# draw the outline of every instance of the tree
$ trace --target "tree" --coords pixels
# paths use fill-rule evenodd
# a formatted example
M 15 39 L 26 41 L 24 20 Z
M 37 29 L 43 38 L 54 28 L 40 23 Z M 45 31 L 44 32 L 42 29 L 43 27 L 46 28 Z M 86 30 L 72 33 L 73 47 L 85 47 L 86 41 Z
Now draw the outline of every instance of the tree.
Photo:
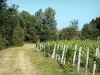
M 0 32 L 3 37 L 5 30 L 5 25 L 8 23 L 5 22 L 7 17 L 5 16 L 7 16 L 6 11 L 7 13 L 7 7 L 6 0 L 0 0 Z
M 12 40 L 10 40 L 14 37 L 12 37 L 14 29 L 18 24 L 19 26 L 19 22 L 18 11 L 17 10 L 18 6 L 17 5 L 13 5 L 7 9 L 7 13 L 6 17 L 7 17 L 5 22 L 8 24 L 5 24 L 4 31 L 5 29 L 4 34 L 4 38 L 5 36 L 8 41 L 8 45 L 13 45 Z
M 34 23 L 35 19 L 34 21 L 34 16 L 33 16 L 29 13 L 26 11 L 22 11 L 20 14 L 20 26 L 24 29 L 25 35 L 25 41 L 30 41 L 34 40 L 35 34 L 36 34 L 35 29 L 35 21 Z
M 76 30 L 75 29 L 71 27 L 67 27 L 67 28 L 62 29 L 62 31 L 59 36 L 60 36 L 60 39 L 63 40 L 69 40 L 74 39 L 75 34 L 74 34 Z
M 95 21 L 96 26 L 99 31 L 99 36 L 100 34 L 100 17 L 97 17 Z
M 22 46 L 24 43 L 24 31 L 19 25 L 17 26 L 16 26 L 13 32 L 12 39 L 12 41 L 13 45 Z
M 78 26 L 78 20 L 71 20 L 70 23 L 69 27 L 67 27 L 63 29 L 62 30 L 62 31 L 59 36 L 61 40 L 65 40 L 78 39 L 79 35 Z
M 88 30 L 89 25 L 88 24 L 84 24 L 83 28 L 82 29 L 82 34 L 86 40 L 87 39 L 90 37 L 89 32 L 89 28 Z
M 74 28 L 77 32 L 78 30 L 78 20 L 74 20 L 76 19 L 72 20 L 71 19 L 69 27 Z
M 82 33 L 85 38 L 88 39 L 98 39 L 96 38 L 100 35 L 99 24 L 99 19 L 97 17 L 96 19 L 92 19 L 89 24 L 85 24 L 82 29 Z
M 43 14 L 42 9 L 39 9 L 35 14 L 35 24 L 36 36 L 37 40 L 38 40 L 42 41 L 43 37 L 42 38 L 43 30 L 43 22 L 44 12 Z
M 78 20 L 74 20 L 76 19 L 72 20 L 71 19 L 69 27 L 73 29 L 74 33 L 73 35 L 75 40 L 76 39 L 77 39 L 79 33 L 78 32 Z
M 0 33 L 0 50 L 6 48 L 7 40 L 5 38 L 4 39 Z
M 12 45 L 12 41 L 11 43 L 13 29 L 14 29 L 16 25 L 18 25 L 19 20 L 18 19 L 18 10 L 17 12 L 18 5 L 13 5 L 9 6 L 6 4 L 6 0 L 0 0 L 0 10 L 1 8 L 0 13 L 0 32 L 2 36 L 2 37 L 6 38 L 7 42 L 8 41 L 7 45 L 10 46 L 8 45 Z
M 50 7 L 46 9 L 44 14 L 43 25 L 43 30 L 42 37 L 42 41 L 49 40 L 54 40 L 54 39 L 56 35 L 56 29 L 57 31 L 56 26 L 55 13 L 55 11 L 51 8 Z

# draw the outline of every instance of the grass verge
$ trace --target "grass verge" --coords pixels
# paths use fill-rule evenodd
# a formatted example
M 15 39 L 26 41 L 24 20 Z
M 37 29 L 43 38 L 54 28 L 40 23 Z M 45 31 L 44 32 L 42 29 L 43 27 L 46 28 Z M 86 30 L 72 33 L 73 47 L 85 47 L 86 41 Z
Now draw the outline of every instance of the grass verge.
M 38 69 L 42 74 L 43 75 L 65 75 L 63 71 L 64 70 L 60 68 L 59 64 L 55 61 L 54 61 L 49 58 L 43 56 L 40 52 L 36 50 L 36 49 L 35 47 L 33 51 L 33 49 L 29 50 L 26 51 L 28 52 L 26 52 L 29 57 L 30 57 L 30 61 L 33 65 L 34 67 L 35 65 L 36 69 Z
M 35 48 L 33 49 L 27 50 L 26 53 L 29 57 L 30 58 L 30 62 L 34 65 L 33 66 L 37 67 L 35 68 L 38 69 L 42 74 L 43 75 L 85 75 L 85 72 L 75 73 L 77 72 L 64 72 L 64 71 L 61 67 L 55 60 L 51 60 L 50 58 L 46 57 L 45 57 L 41 54 L 42 53 L 36 50 L 38 49 Z M 93 74 L 89 72 L 88 75 L 92 75 Z M 100 73 L 96 73 L 96 75 L 100 75 Z

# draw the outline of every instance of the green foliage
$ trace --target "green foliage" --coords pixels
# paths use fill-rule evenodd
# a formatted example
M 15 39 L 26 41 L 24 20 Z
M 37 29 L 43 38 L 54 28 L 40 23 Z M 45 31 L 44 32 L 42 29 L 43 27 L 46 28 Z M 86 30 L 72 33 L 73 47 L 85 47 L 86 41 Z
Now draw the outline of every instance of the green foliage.
M 63 28 L 60 34 L 59 33 L 59 38 L 62 40 L 69 40 L 74 39 L 78 39 L 79 35 L 78 28 L 78 20 L 71 20 L 70 23 L 69 27 Z
M 99 58 L 98 56 L 94 58 L 94 61 L 96 61 L 97 67 L 97 71 L 99 71 L 100 73 L 100 56 Z
M 85 24 L 82 29 L 82 33 L 86 40 L 87 39 L 97 39 L 97 38 L 100 34 L 100 27 L 99 29 L 100 21 L 100 17 L 98 18 L 94 19 L 96 20 L 93 19 L 89 24 Z
M 43 43 L 45 46 L 44 50 L 43 48 L 42 51 L 43 53 L 45 49 L 45 52 L 47 55 L 50 54 L 52 55 L 55 45 L 56 45 L 56 53 L 60 55 L 61 57 L 62 55 L 62 54 L 64 46 L 62 45 L 67 45 L 68 46 L 67 53 L 65 53 L 66 62 L 65 66 L 67 67 L 64 67 L 65 71 L 74 71 L 77 65 L 79 51 L 79 48 L 82 47 L 81 60 L 82 58 L 80 65 L 81 63 L 81 67 L 85 67 L 86 61 L 86 54 L 88 47 L 90 51 L 89 56 L 89 71 L 92 71 L 93 69 L 93 67 L 94 61 L 98 62 L 97 63 L 97 71 L 100 71 L 99 68 L 100 70 L 100 64 L 99 60 L 100 62 L 100 57 L 95 60 L 94 59 L 95 55 L 96 49 L 98 46 L 99 44 L 100 46 L 100 41 L 95 41 L 87 40 L 83 41 L 77 40 L 68 40 L 70 41 L 66 40 L 61 40 L 63 41 L 59 41 L 45 42 Z M 75 47 L 76 44 L 77 46 L 77 48 L 76 53 L 77 51 L 76 55 L 76 59 L 75 64 L 76 64 L 74 67 L 73 64 L 73 58 Z M 59 50 L 58 47 L 58 43 L 59 45 Z M 38 44 L 39 46 L 39 43 Z
M 64 28 L 60 34 L 61 35 L 59 35 L 61 40 L 69 40 L 74 39 L 75 33 L 76 30 L 73 28 Z
M 7 40 L 5 38 L 4 39 L 0 33 L 0 50 L 6 48 Z
M 96 26 L 99 31 L 99 36 L 100 34 L 100 17 L 97 17 L 95 21 Z
M 36 15 L 32 15 L 30 14 L 26 11 L 22 11 L 20 14 L 20 25 L 23 29 L 24 27 L 25 35 L 25 41 L 29 41 L 36 42 L 37 40 L 44 41 L 49 40 L 53 40 L 57 38 L 56 31 L 56 25 L 55 16 L 55 12 L 52 8 L 48 8 L 44 11 L 46 12 L 42 12 L 42 9 L 38 10 L 35 14 Z
M 55 11 L 51 8 L 47 8 L 44 13 L 42 10 L 43 9 L 38 10 L 35 14 L 36 15 L 31 15 L 29 12 L 25 11 L 23 11 L 19 13 L 17 9 L 18 7 L 18 5 L 14 5 L 16 4 L 9 6 L 6 4 L 6 0 L 1 0 L 0 3 L 0 11 L 1 9 L 0 14 L 0 33 L 1 33 L 3 37 L 5 37 L 7 41 L 8 41 L 7 46 L 16 45 L 18 45 L 19 41 L 22 42 L 23 42 L 23 40 L 24 38 L 24 41 L 33 42 L 35 42 L 39 40 L 41 41 L 52 40 L 56 39 L 57 35 L 56 34 L 56 26 L 55 15 Z M 22 34 L 21 38 L 17 39 L 20 35 L 21 34 Z M 18 36 L 19 31 L 20 33 Z M 14 38 L 13 39 L 13 40 L 10 39 Z
M 43 19 L 44 15 L 42 9 L 39 9 L 35 14 L 34 18 L 35 16 L 35 26 L 36 36 L 37 40 L 35 41 L 39 40 L 42 41 L 43 40 L 43 36 L 44 32 L 42 31 L 44 31 L 43 26 Z
M 13 41 L 15 40 L 15 37 L 18 42 L 17 36 L 18 37 L 20 36 L 18 35 L 19 36 L 15 35 L 18 33 L 18 30 L 21 30 L 20 35 L 21 34 L 23 34 L 22 42 L 24 38 L 24 41 L 33 42 L 37 42 L 38 40 L 41 41 L 48 41 L 59 40 L 63 40 L 80 39 L 96 39 L 100 34 L 100 17 L 96 18 L 95 20 L 93 19 L 89 24 L 85 24 L 81 32 L 80 30 L 79 32 L 78 27 L 78 20 L 71 20 L 70 23 L 69 27 L 63 28 L 62 30 L 58 31 L 57 30 L 56 25 L 57 25 L 55 17 L 56 13 L 54 9 L 50 7 L 46 8 L 44 12 L 40 9 L 37 11 L 36 11 L 34 15 L 32 15 L 28 12 L 27 11 L 23 11 L 19 13 L 17 9 L 18 7 L 19 6 L 14 4 L 10 6 L 7 5 L 6 0 L 1 0 L 0 3 L 0 32 L 3 38 L 4 36 L 5 38 L 8 42 L 7 41 L 7 46 L 15 45 L 18 43 Z M 16 29 L 17 26 L 20 29 Z M 13 40 L 10 39 L 14 38 L 13 39 Z M 20 40 L 21 42 L 21 37 Z M 21 26 L 21 29 L 20 28 Z
M 20 25 L 24 30 L 25 37 L 25 41 L 29 41 L 32 40 L 30 41 L 34 40 L 35 34 L 34 20 L 34 16 L 33 16 L 29 13 L 26 11 L 22 11 L 19 16 L 20 18 Z
M 55 11 L 51 8 L 50 7 L 46 9 L 44 13 L 43 24 L 43 32 L 41 38 L 42 36 L 42 41 L 48 41 L 46 40 L 50 41 L 55 39 L 56 35 L 56 24 L 55 15 Z
M 6 37 L 4 38 L 8 41 L 7 44 L 8 46 L 12 45 L 12 39 L 11 41 L 12 37 L 12 33 L 15 27 L 19 24 L 18 11 L 17 10 L 18 6 L 17 5 L 13 5 L 9 6 L 6 4 L 6 0 L 2 0 L 0 3 L 0 9 L 1 7 L 0 16 L 0 32 L 2 35 L 2 37 Z
M 13 32 L 12 39 L 12 41 L 13 45 L 22 46 L 24 43 L 24 31 L 20 26 L 16 26 Z
M 71 19 L 69 27 L 74 28 L 77 32 L 78 28 L 78 20 L 74 20 L 76 19 L 72 20 Z

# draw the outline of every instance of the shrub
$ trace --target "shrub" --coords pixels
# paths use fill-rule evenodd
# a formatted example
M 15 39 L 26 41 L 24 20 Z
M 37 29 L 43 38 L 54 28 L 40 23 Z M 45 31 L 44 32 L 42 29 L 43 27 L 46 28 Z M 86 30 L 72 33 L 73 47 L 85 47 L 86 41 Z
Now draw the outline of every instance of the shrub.
M 22 46 L 24 43 L 24 31 L 20 26 L 16 26 L 13 32 L 12 39 L 12 41 L 13 45 L 18 46 Z
M 0 33 L 0 50 L 6 48 L 7 40 L 5 38 L 4 39 Z

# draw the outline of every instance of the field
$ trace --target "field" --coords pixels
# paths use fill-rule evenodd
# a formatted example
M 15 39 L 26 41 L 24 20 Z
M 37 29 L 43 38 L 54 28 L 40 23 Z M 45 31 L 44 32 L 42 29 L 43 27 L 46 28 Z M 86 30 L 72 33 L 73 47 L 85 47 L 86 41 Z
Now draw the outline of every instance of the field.
M 58 0 L 53 0 L 55 1 L 49 0 L 30 0 L 32 1 L 26 0 L 13 0 L 15 1 L 9 0 L 0 0 L 0 75 L 100 75 L 100 13 L 100 8 L 99 10 L 100 4 L 100 0 L 91 0 L 85 1 L 87 0 L 62 0 L 64 1 Z
M 84 71 L 84 67 L 82 67 L 80 68 L 80 72 L 78 73 L 75 71 L 67 71 L 70 69 L 72 68 L 67 68 L 66 70 L 67 65 L 65 65 L 65 67 L 61 64 L 55 60 L 53 60 L 50 58 L 46 56 L 45 58 L 44 56 L 44 52 L 38 50 L 35 46 L 35 44 L 31 43 L 25 43 L 24 46 L 20 47 L 14 47 L 8 48 L 4 50 L 1 50 L 0 53 L 0 75 L 85 75 Z M 88 70 L 88 75 L 92 75 L 93 74 L 89 71 Z M 100 75 L 99 71 L 98 73 L 97 71 L 95 75 Z M 74 69 L 75 70 L 73 67 L 72 70 Z
M 62 41 L 54 41 L 50 42 L 52 41 L 47 42 L 37 43 L 37 48 L 45 55 L 43 56 L 50 57 L 52 59 L 56 60 L 63 68 L 66 73 L 67 71 L 66 75 L 69 72 L 75 72 L 80 73 L 81 71 L 81 74 L 85 72 L 87 74 L 91 74 L 93 72 L 95 75 L 95 72 L 98 73 L 100 72 L 100 46 L 99 48 L 100 44 L 100 41 L 95 41 L 87 40 L 83 41 L 77 40 L 72 40 L 70 41 L 64 40 Z

